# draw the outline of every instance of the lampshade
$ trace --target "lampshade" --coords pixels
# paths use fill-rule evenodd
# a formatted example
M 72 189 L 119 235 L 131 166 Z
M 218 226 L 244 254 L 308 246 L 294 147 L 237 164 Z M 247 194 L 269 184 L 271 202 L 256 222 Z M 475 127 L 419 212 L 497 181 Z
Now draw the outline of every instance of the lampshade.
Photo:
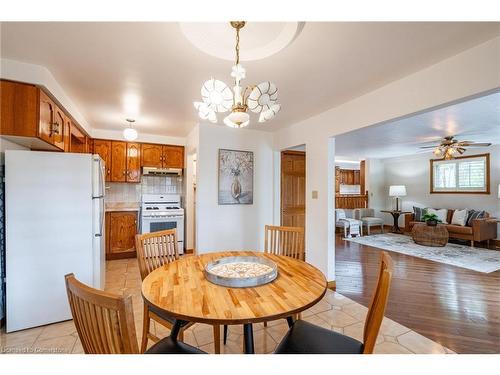
M 137 139 L 138 135 L 137 131 L 135 129 L 131 128 L 126 128 L 125 130 L 124 128 L 123 134 L 124 138 L 128 141 L 132 141 L 136 139 Z
M 403 185 L 391 185 L 389 191 L 389 196 L 394 197 L 399 197 L 406 196 L 406 187 Z
M 249 123 L 249 117 L 248 113 L 244 112 L 235 111 L 230 113 L 226 118 L 225 116 L 224 122 L 227 126 L 235 128 L 241 128 L 247 126 Z

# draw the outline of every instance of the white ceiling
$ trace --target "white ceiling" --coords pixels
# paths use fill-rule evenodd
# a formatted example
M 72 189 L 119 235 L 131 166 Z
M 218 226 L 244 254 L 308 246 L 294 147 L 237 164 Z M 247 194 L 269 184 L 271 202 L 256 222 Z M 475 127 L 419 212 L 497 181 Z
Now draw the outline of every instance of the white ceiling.
M 444 137 L 453 135 L 462 140 L 500 144 L 500 92 L 488 95 L 427 112 L 379 125 L 375 125 L 341 135 L 335 138 L 335 149 L 336 159 L 353 160 L 361 160 L 367 158 L 381 158 L 394 157 L 419 153 L 427 153 L 432 157 L 432 150 L 422 150 L 418 147 L 436 144 Z M 480 147 L 473 150 L 487 150 L 487 148 Z
M 93 128 L 122 129 L 125 117 L 136 116 L 138 132 L 184 137 L 198 121 L 192 102 L 200 99 L 199 91 L 203 82 L 213 76 L 230 84 L 231 62 L 213 57 L 201 51 L 186 39 L 178 23 L 1 23 L 1 57 L 41 65 L 49 69 Z M 287 47 L 266 59 L 244 62 L 247 74 L 246 84 L 270 80 L 278 85 L 282 110 L 275 119 L 264 125 L 257 123 L 257 118 L 253 115 L 252 128 L 274 130 L 300 121 L 492 38 L 500 34 L 500 23 L 384 23 L 329 23 L 306 23 L 298 37 Z M 275 24 L 260 23 L 260 27 L 274 33 Z M 245 49 L 245 28 L 241 33 L 241 48 Z M 228 24 L 228 33 L 234 34 Z

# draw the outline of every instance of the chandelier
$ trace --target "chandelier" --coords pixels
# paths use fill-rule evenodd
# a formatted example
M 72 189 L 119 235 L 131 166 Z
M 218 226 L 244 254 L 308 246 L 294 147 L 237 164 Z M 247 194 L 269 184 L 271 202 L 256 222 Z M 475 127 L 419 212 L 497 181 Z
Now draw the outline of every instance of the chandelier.
M 240 63 L 239 50 L 239 35 L 240 31 L 245 25 L 245 21 L 234 21 L 229 23 L 236 31 L 235 64 L 232 68 L 231 76 L 234 78 L 234 86 L 232 91 L 224 82 L 212 78 L 204 83 L 201 89 L 202 102 L 194 102 L 194 107 L 198 110 L 198 114 L 201 119 L 208 120 L 213 123 L 217 123 L 217 117 L 216 113 L 224 113 L 230 110 L 230 114 L 225 117 L 223 121 L 227 126 L 235 128 L 242 128 L 247 126 L 250 122 L 249 110 L 255 113 L 260 113 L 258 121 L 262 123 L 271 119 L 280 111 L 280 105 L 277 100 L 277 87 L 272 83 L 268 81 L 255 85 L 249 85 L 243 89 L 240 83 L 246 77 L 246 71 Z

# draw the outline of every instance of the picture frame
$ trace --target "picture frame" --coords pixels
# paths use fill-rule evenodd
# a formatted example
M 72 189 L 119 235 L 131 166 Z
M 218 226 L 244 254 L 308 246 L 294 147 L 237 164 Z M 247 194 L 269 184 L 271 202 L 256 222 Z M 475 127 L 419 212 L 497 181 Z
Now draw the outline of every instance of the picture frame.
M 225 149 L 219 149 L 218 158 L 218 205 L 253 205 L 254 155 L 252 151 L 248 151 Z

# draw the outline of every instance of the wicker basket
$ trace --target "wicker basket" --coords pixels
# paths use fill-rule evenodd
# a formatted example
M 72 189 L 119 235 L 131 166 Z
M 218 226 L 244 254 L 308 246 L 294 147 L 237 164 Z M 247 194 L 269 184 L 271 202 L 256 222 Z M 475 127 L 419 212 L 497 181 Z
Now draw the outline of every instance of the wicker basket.
M 414 242 L 421 245 L 435 247 L 440 247 L 444 246 L 448 243 L 449 235 L 448 231 L 445 225 L 429 226 L 424 223 L 420 224 L 420 223 L 414 225 L 411 232 Z

